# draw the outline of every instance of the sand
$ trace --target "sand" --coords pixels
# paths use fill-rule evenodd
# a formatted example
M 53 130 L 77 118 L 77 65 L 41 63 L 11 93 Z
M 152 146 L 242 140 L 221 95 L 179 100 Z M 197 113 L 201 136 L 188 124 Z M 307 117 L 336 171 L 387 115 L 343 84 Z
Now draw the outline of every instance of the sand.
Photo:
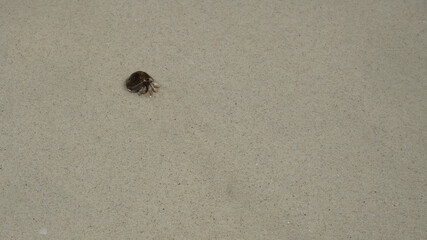
M 427 239 L 427 234 L 427 160 L 427 53 L 427 6 L 425 1 L 186 1 L 47 1 L 2 1 L 0 9 L 0 132 L 0 239 Z M 147 71 L 162 87 L 151 97 L 129 93 L 124 86 L 125 80 L 133 71 Z

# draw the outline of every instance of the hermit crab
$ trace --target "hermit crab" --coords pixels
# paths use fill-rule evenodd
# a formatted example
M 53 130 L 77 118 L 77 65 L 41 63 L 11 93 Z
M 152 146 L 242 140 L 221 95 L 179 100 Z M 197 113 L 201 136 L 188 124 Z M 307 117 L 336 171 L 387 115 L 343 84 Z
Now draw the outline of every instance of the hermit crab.
M 160 86 L 159 84 L 155 83 L 153 78 L 148 74 L 145 72 L 141 71 L 137 71 L 137 72 L 132 73 L 129 78 L 126 79 L 126 88 L 131 92 L 138 93 L 138 95 L 144 94 L 148 92 L 150 96 L 150 98 L 153 93 L 153 92 L 157 92 L 157 88 L 161 87 Z

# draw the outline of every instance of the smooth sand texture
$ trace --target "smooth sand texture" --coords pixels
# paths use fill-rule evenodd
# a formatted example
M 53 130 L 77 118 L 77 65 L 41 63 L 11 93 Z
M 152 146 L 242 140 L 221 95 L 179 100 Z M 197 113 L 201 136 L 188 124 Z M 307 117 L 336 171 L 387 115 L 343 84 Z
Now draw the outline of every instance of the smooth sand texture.
M 403 1 L 203 1 L 33 1 L 0 1 L 1 116 L 0 183 L 0 239 L 427 239 L 426 166 L 427 105 L 426 0 Z M 152 98 L 129 93 L 124 88 L 124 79 L 137 70 L 147 71 L 163 86 Z

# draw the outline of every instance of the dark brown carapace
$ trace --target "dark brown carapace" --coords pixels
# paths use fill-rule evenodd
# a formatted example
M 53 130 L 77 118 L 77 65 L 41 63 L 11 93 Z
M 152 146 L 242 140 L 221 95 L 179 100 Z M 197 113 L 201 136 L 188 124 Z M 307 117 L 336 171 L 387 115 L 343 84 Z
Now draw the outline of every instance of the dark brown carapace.
M 138 93 L 138 95 L 144 94 L 148 92 L 150 96 L 151 96 L 153 92 L 157 92 L 157 90 L 156 89 L 160 87 L 156 82 L 155 84 L 153 79 L 150 75 L 145 72 L 139 71 L 132 73 L 131 75 L 126 81 L 126 86 L 129 91 Z

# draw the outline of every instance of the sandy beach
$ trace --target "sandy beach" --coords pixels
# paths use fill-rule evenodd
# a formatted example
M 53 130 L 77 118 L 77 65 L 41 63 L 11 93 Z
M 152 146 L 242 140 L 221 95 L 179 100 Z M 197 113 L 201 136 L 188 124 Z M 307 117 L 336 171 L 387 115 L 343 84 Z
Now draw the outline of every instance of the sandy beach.
M 103 1 L 35 0 L 31 1 L 0 1 L 0 239 L 312 239 L 427 239 L 427 80 L 427 2 L 417 0 L 387 1 L 252 1 Z M 151 97 L 128 92 L 124 81 L 135 71 L 146 71 L 162 87 Z

